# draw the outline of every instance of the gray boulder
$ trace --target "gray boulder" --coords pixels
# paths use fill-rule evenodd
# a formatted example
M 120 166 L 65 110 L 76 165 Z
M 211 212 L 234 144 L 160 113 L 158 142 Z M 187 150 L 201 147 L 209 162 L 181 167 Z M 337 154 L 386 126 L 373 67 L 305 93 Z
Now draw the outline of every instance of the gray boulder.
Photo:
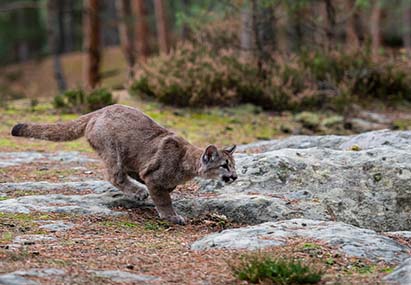
M 391 273 L 384 278 L 384 282 L 385 281 L 389 284 L 403 285 L 407 285 L 411 284 L 411 258 L 408 258 L 407 260 L 402 263 Z
M 218 212 L 237 222 L 256 223 L 291 217 L 307 218 L 321 220 L 335 220 L 362 227 L 382 231 L 410 230 L 411 223 L 411 132 L 400 132 L 378 131 L 350 137 L 325 136 L 321 137 L 294 137 L 273 143 L 270 150 L 255 154 L 239 154 L 236 159 L 239 179 L 228 186 L 214 181 L 200 181 L 199 193 L 214 194 L 212 198 L 199 199 L 193 203 L 191 209 L 182 207 L 187 215 L 199 214 L 207 210 Z M 267 206 L 245 211 L 243 206 L 248 196 L 258 195 L 262 200 L 265 196 Z M 353 145 L 359 146 L 359 151 L 346 150 Z M 319 147 L 313 147 L 317 143 Z
M 255 249 L 268 247 L 285 245 L 289 242 L 290 238 L 306 238 L 313 239 L 324 242 L 338 249 L 342 252 L 349 256 L 369 259 L 376 262 L 381 261 L 392 263 L 397 263 L 409 257 L 410 249 L 387 237 L 377 234 L 375 231 L 363 229 L 339 222 L 332 222 L 318 221 L 303 219 L 293 219 L 284 221 L 263 223 L 259 225 L 242 228 L 226 230 L 218 233 L 211 234 L 193 243 L 191 247 L 194 250 L 219 249 L 223 248 L 228 249 Z

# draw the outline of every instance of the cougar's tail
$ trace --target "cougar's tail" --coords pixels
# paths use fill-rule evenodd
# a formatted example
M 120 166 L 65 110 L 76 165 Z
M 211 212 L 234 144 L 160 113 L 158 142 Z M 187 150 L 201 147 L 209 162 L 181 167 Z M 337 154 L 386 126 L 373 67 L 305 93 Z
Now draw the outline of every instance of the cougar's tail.
M 87 124 L 92 117 L 96 115 L 96 111 L 82 116 L 77 119 L 72 121 L 50 124 L 21 123 L 17 124 L 12 128 L 11 133 L 12 136 L 27 137 L 40 139 L 44 140 L 55 141 L 68 141 L 77 139 L 83 136 Z

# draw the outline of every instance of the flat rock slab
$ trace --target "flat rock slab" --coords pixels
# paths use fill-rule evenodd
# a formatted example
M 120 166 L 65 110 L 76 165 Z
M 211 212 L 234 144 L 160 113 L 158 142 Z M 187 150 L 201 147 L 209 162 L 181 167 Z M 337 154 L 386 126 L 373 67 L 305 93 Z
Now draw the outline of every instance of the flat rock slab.
M 384 261 L 390 263 L 398 263 L 410 256 L 410 249 L 387 237 L 377 234 L 376 231 L 363 229 L 340 222 L 329 222 L 304 219 L 293 219 L 285 221 L 264 223 L 259 225 L 223 231 L 222 232 L 209 235 L 193 243 L 191 247 L 194 250 L 219 249 L 223 248 L 228 249 L 249 249 L 253 250 L 266 247 L 286 245 L 289 238 L 309 238 L 324 242 L 350 256 L 369 259 L 375 262 L 380 261 Z
M 24 164 L 35 162 L 54 162 L 58 161 L 64 163 L 81 163 L 96 162 L 97 160 L 88 157 L 80 154 L 79 152 L 59 152 L 53 153 L 31 152 L 0 152 L 0 167 L 6 167 Z
M 21 270 L 5 274 L 0 274 L 0 285 L 36 285 L 40 283 L 27 279 L 22 276 L 35 277 L 39 277 L 43 278 L 55 276 L 60 276 L 65 274 L 65 270 L 50 268 L 44 269 L 37 269 Z
M 76 225 L 70 222 L 60 221 L 35 221 L 43 225 L 39 226 L 40 229 L 44 229 L 50 232 L 61 232 L 66 231 L 74 227 Z
M 91 273 L 92 273 L 99 277 L 103 278 L 107 278 L 114 282 L 123 283 L 133 283 L 137 282 L 138 284 L 147 283 L 151 281 L 154 281 L 160 279 L 157 277 L 145 275 L 141 275 L 127 272 L 118 270 L 110 270 L 106 271 L 92 270 L 87 271 Z
M 153 207 L 151 200 L 139 201 L 134 201 L 127 198 L 121 193 L 117 191 L 112 192 L 107 192 L 99 194 L 73 195 L 52 194 L 44 195 L 25 196 L 17 198 L 0 201 L 0 212 L 11 213 L 23 213 L 27 214 L 33 212 L 47 212 L 71 214 L 86 215 L 121 215 L 121 212 L 110 210 L 114 207 L 121 206 L 128 208 L 140 208 Z
M 54 183 L 50 183 L 46 181 L 30 182 L 8 183 L 0 183 L 0 193 L 11 193 L 14 191 L 49 191 L 66 189 L 74 191 L 81 192 L 86 190 L 90 190 L 96 193 L 100 193 L 117 190 L 112 184 L 106 181 L 92 180 L 93 181 L 70 182 Z
M 395 268 L 393 272 L 386 276 L 384 279 L 388 284 L 405 285 L 410 285 L 411 283 L 411 258 L 408 258 L 396 268 Z
M 37 243 L 43 243 L 48 242 L 46 243 L 52 242 L 57 240 L 57 238 L 53 236 L 47 235 L 37 234 L 34 234 L 30 235 L 24 235 L 15 237 L 11 244 L 7 245 L 9 249 L 15 249 L 36 244 Z

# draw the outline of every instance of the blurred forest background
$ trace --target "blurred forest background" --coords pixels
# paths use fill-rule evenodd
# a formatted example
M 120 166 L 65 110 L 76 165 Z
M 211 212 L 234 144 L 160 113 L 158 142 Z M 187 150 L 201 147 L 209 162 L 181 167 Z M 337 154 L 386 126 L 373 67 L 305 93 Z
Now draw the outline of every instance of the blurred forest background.
M 34 107 L 42 97 L 52 99 L 54 107 L 69 112 L 84 113 L 115 102 L 117 98 L 112 91 L 124 89 L 140 100 L 153 99 L 166 105 L 197 108 L 213 106 L 230 107 L 248 103 L 270 112 L 330 111 L 344 116 L 359 109 L 400 110 L 407 113 L 411 104 L 411 0 L 201 0 L 99 0 L 52 0 L 12 1 L 0 0 L 0 104 L 6 107 L 11 99 L 29 98 Z M 302 121 L 318 120 L 304 113 Z

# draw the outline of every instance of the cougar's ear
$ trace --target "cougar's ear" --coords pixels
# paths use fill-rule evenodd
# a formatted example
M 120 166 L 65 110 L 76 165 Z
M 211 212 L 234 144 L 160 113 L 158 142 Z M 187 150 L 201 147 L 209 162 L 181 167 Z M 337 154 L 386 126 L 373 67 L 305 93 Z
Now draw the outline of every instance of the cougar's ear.
M 236 145 L 233 145 L 233 146 L 225 148 L 224 151 L 228 152 L 229 154 L 233 154 L 236 149 Z
M 216 146 L 214 145 L 208 145 L 202 155 L 202 157 L 201 159 L 203 163 L 208 163 L 214 161 L 218 156 L 218 150 Z

